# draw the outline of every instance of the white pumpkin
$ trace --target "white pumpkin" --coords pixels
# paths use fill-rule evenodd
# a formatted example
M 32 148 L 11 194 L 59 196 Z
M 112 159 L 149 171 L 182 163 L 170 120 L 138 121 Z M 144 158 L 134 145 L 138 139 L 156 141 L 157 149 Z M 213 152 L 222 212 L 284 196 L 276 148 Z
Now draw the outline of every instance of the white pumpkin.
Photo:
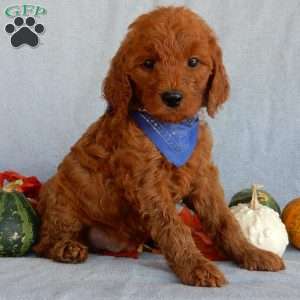
M 236 206 L 230 208 L 232 212 L 238 221 L 244 234 L 249 241 L 250 242 L 261 249 L 268 250 L 280 256 L 282 256 L 288 244 L 288 236 L 287 231 L 277 212 L 266 206 L 262 205 L 258 202 L 256 189 L 262 187 L 254 184 L 252 188 L 253 190 L 251 204 L 239 204 Z

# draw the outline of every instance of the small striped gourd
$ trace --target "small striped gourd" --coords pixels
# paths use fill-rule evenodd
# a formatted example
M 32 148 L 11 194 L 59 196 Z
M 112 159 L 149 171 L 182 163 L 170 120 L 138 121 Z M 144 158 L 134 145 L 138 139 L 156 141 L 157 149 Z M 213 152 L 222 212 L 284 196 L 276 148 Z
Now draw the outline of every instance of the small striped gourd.
M 261 204 L 269 207 L 276 211 L 280 216 L 281 212 L 280 207 L 275 200 L 269 193 L 264 190 L 260 189 L 257 190 L 258 200 L 260 204 Z M 229 207 L 237 206 L 240 203 L 250 203 L 252 198 L 252 189 L 244 189 L 239 192 L 235 194 L 232 198 L 230 202 Z
M 0 256 L 20 256 L 24 255 L 28 252 L 35 241 L 36 240 L 39 222 L 38 218 L 34 210 L 28 202 L 28 201 L 22 193 L 16 191 L 8 192 L 0 189 Z

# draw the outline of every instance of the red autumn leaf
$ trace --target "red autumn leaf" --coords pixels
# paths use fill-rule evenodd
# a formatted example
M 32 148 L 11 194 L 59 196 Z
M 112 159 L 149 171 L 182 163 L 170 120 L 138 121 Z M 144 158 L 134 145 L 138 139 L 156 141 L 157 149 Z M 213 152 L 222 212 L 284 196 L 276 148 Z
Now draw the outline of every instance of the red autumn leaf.
M 24 179 L 23 180 L 23 184 L 21 184 L 21 187 L 22 191 L 25 195 L 25 196 L 30 198 L 37 199 L 38 198 L 38 194 L 41 187 L 41 183 L 36 177 L 32 176 L 33 177 L 28 177 Z
M 18 181 L 14 187 L 15 190 L 24 193 L 24 194 L 28 199 L 29 197 L 29 202 L 34 206 L 32 207 L 36 207 L 37 202 L 38 198 L 38 194 L 41 187 L 41 182 L 34 176 L 27 177 L 20 174 L 14 171 L 3 171 L 5 172 L 0 172 L 0 189 L 3 188 L 5 181 L 11 182 L 15 182 L 20 179 L 20 184 Z
M 101 254 L 107 256 L 121 257 L 125 257 L 137 259 L 139 255 L 139 252 L 137 250 L 129 251 L 113 252 L 105 250 L 103 250 L 102 249 Z

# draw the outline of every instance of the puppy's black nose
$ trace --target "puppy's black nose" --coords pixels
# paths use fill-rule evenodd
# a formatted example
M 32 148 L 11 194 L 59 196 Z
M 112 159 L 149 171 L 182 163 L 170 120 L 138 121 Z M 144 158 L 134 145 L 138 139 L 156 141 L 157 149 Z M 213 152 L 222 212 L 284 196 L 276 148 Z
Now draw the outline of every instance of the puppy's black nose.
M 163 101 L 167 106 L 172 107 L 177 107 L 180 103 L 183 97 L 182 93 L 178 91 L 174 90 L 169 90 L 171 91 L 167 91 L 161 94 L 161 97 Z

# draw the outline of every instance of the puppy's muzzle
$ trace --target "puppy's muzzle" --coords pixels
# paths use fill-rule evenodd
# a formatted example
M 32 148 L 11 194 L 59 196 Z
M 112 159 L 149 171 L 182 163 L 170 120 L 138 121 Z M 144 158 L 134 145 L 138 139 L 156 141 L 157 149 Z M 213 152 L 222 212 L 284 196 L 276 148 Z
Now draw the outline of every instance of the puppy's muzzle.
M 175 107 L 179 106 L 179 105 L 183 98 L 183 96 L 181 92 L 175 90 L 172 90 L 161 93 L 161 97 L 162 101 L 168 106 L 171 107 Z

